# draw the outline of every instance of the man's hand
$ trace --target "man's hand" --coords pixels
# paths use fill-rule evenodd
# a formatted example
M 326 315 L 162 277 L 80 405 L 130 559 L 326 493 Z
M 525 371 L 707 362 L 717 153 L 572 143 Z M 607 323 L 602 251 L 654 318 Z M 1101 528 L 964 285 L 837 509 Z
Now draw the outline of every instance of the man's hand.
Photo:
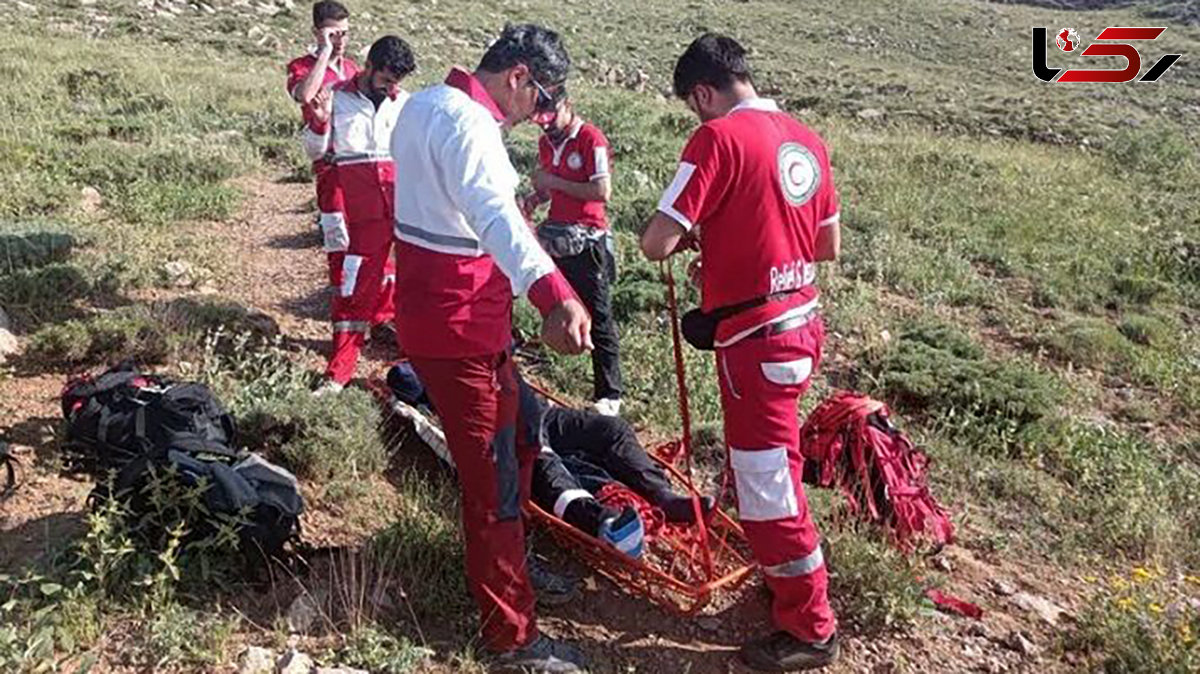
M 533 174 L 531 181 L 535 190 L 540 193 L 547 193 L 553 189 L 557 189 L 557 177 L 538 168 Z
M 328 122 L 331 116 L 332 98 L 331 89 L 324 87 L 318 91 L 309 104 L 313 113 L 315 119 L 320 122 Z
M 314 30 L 314 32 L 318 47 L 321 51 L 332 52 L 333 48 L 333 35 L 337 32 L 336 28 L 330 27 L 327 27 Z
M 578 300 L 571 299 L 555 306 L 543 323 L 541 340 L 557 352 L 573 355 L 593 349 L 590 333 L 591 329 L 591 319 L 585 308 Z

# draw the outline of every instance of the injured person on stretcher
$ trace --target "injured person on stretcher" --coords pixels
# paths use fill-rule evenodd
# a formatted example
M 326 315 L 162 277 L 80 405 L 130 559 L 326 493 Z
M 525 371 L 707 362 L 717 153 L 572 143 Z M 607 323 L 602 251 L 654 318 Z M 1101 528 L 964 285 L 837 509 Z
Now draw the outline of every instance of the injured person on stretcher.
M 696 520 L 692 497 L 674 492 L 663 469 L 650 458 L 639 442 L 631 425 L 619 417 L 605 416 L 593 411 L 567 408 L 546 400 L 523 380 L 519 378 L 520 396 L 518 424 L 541 439 L 541 450 L 534 466 L 531 493 L 533 501 L 541 508 L 585 533 L 612 544 L 619 550 L 635 558 L 640 557 L 643 549 L 644 524 L 633 507 L 618 509 L 604 505 L 596 498 L 608 485 L 616 483 L 624 486 L 661 511 L 665 520 L 674 523 L 690 523 Z M 411 420 L 418 434 L 442 460 L 452 465 L 441 430 L 421 415 L 436 413 L 415 371 L 406 363 L 401 363 L 388 370 L 387 383 L 395 398 L 405 405 L 396 410 Z M 705 514 L 713 507 L 713 498 L 706 496 L 700 499 L 700 507 Z

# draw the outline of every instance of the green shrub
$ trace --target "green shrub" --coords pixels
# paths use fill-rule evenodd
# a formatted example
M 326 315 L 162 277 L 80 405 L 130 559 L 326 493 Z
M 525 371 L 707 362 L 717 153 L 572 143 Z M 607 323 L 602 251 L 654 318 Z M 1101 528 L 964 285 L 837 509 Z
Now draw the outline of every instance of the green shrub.
M 0 276 L 0 304 L 16 321 L 27 327 L 35 327 L 43 323 L 62 320 L 77 311 L 77 302 L 89 296 L 92 291 L 92 284 L 84 270 L 70 263 L 53 263 L 39 268 L 19 270 L 7 275 Z
M 1144 346 L 1161 346 L 1171 343 L 1177 329 L 1160 318 L 1156 316 L 1141 314 L 1130 314 L 1123 317 L 1118 327 L 1120 334 L 1133 343 Z
M 917 579 L 917 570 L 909 559 L 888 545 L 860 531 L 830 534 L 827 550 L 830 579 L 830 595 L 838 603 L 839 613 L 861 630 L 867 633 L 906 629 L 914 624 L 923 600 L 923 591 Z
M 1159 570 L 1137 567 L 1128 577 L 1114 576 L 1090 601 L 1080 615 L 1077 628 L 1062 638 L 1064 648 L 1080 653 L 1085 660 L 1087 670 L 1109 674 L 1185 674 L 1200 671 L 1200 599 L 1200 577 L 1171 578 Z
M 0 276 L 10 275 L 21 270 L 43 267 L 49 264 L 67 262 L 76 244 L 75 237 L 67 233 L 48 231 L 35 231 L 30 233 L 0 235 Z
M 1118 329 L 1103 318 L 1075 318 L 1056 328 L 1042 339 L 1042 343 L 1054 358 L 1078 366 L 1113 372 L 1119 371 L 1128 365 L 1134 354 L 1134 348 Z
M 250 449 L 261 452 L 287 466 L 299 475 L 319 483 L 361 480 L 384 469 L 388 456 L 378 430 L 382 420 L 379 405 L 370 393 L 350 387 L 335 396 L 316 397 L 307 389 L 292 390 L 282 396 L 258 400 L 239 415 L 239 426 L 243 440 Z
M 988 358 L 981 347 L 962 331 L 945 324 L 927 321 L 916 321 L 909 324 L 887 348 L 868 362 L 878 386 L 899 411 L 927 417 L 961 419 L 964 427 L 981 426 L 980 434 L 1021 432 L 1054 410 L 1059 400 L 1059 392 L 1053 380 L 1030 365 L 1017 360 L 1001 361 Z
M 434 653 L 429 649 L 416 645 L 404 636 L 394 636 L 379 626 L 367 626 L 354 631 L 347 637 L 344 645 L 335 655 L 337 661 L 348 666 L 362 669 L 379 674 L 406 674 L 420 667 Z
M 131 360 L 145 366 L 165 363 L 170 355 L 183 340 L 183 336 L 172 331 L 162 318 L 142 305 L 113 311 L 86 319 L 76 319 L 44 327 L 30 337 L 26 352 L 28 358 L 43 365 L 67 368 L 109 365 L 125 360 Z

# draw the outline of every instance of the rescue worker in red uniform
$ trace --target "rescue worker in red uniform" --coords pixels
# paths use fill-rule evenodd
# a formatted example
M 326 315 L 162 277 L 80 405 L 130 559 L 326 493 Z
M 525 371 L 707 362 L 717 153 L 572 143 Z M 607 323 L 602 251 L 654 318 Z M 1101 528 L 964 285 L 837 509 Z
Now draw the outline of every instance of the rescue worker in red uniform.
M 394 318 L 393 208 L 395 169 L 390 152 L 392 133 L 408 95 L 398 85 L 416 66 L 411 48 L 399 37 L 385 36 L 371 45 L 365 70 L 356 77 L 334 86 L 328 122 L 314 117 L 305 131 L 305 143 L 311 157 L 324 156 L 330 165 L 329 174 L 334 186 L 332 200 L 341 208 L 324 224 L 325 249 L 342 253 L 340 279 L 331 306 L 333 333 L 331 353 L 326 371 L 327 381 L 322 391 L 339 391 L 354 375 L 361 348 L 372 325 L 388 323 Z
M 707 34 L 693 42 L 679 59 L 674 70 L 674 91 L 703 122 L 685 145 L 677 173 L 643 233 L 640 246 L 647 257 L 656 261 L 698 244 L 703 317 L 712 328 L 725 432 L 742 526 L 773 595 L 773 620 L 779 631 L 745 645 L 739 655 L 748 666 L 765 671 L 788 671 L 826 666 L 837 657 L 836 621 L 827 598 L 827 574 L 820 542 L 803 490 L 797 405 L 820 361 L 825 334 L 817 308 L 816 263 L 835 259 L 840 247 L 839 204 L 825 144 L 818 135 L 779 109 L 774 102 L 757 96 L 743 47 L 729 37 Z
M 619 416 L 622 390 L 618 334 L 611 303 L 611 287 L 617 278 L 613 239 L 606 213 L 606 203 L 611 196 L 610 148 L 608 141 L 599 128 L 577 115 L 570 100 L 564 96 L 552 121 L 545 124 L 539 142 L 539 170 L 531 177 L 534 191 L 524 203 L 528 212 L 548 198 L 550 206 L 546 221 L 538 227 L 537 236 L 586 306 L 592 319 L 593 400 L 596 411 L 607 416 Z
M 299 104 L 305 126 L 318 120 L 327 122 L 332 98 L 331 90 L 334 85 L 357 76 L 360 70 L 357 64 L 344 53 L 348 42 L 349 10 L 336 0 L 321 0 L 312 6 L 313 30 L 316 46 L 310 53 L 292 60 L 287 66 L 287 92 Z M 328 227 L 342 221 L 341 209 L 335 202 L 334 188 L 329 173 L 329 164 L 323 156 L 313 159 L 312 167 L 316 189 L 316 202 L 319 213 L 318 224 L 323 234 Z M 340 285 L 343 251 L 327 250 L 331 286 Z
M 483 645 L 495 669 L 578 672 L 584 660 L 577 650 L 539 634 L 535 616 L 535 598 L 526 564 L 522 503 L 529 497 L 531 473 L 540 443 L 517 424 L 518 397 L 517 378 L 511 355 L 513 295 L 526 295 L 543 317 L 542 341 L 559 352 L 577 354 L 590 347 L 590 320 L 585 309 L 527 225 L 515 198 L 520 179 L 503 145 L 502 126 L 512 126 L 540 112 L 552 112 L 571 64 L 558 35 L 535 25 L 508 26 L 483 56 L 474 73 L 454 68 L 444 82 L 410 97 L 392 136 L 392 155 L 396 161 L 395 232 L 397 239 L 396 313 L 399 341 L 445 423 L 445 437 L 459 475 L 468 583 L 481 612 Z

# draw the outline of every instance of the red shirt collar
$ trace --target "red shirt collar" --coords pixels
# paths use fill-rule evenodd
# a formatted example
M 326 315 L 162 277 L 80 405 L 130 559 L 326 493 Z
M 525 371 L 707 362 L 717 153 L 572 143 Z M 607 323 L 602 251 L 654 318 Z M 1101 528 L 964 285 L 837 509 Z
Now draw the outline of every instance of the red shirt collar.
M 505 116 L 500 110 L 493 99 L 480 82 L 473 74 L 458 66 L 452 68 L 446 79 L 445 84 L 464 92 L 474 101 L 485 107 L 497 122 L 504 122 Z

